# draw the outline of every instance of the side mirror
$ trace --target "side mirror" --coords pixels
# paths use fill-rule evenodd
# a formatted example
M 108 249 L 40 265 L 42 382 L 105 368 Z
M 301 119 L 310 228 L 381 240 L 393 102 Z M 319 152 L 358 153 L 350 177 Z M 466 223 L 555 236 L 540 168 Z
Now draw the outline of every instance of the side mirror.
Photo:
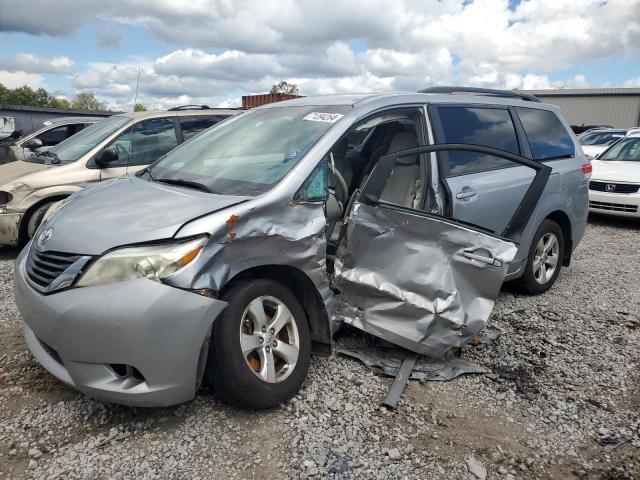
M 95 158 L 95 163 L 100 167 L 105 167 L 114 161 L 118 160 L 118 154 L 116 150 L 111 148 L 107 148 L 99 153 Z
M 23 144 L 23 147 L 28 149 L 32 151 L 34 151 L 43 146 L 43 142 L 40 139 L 36 138 L 32 138 Z

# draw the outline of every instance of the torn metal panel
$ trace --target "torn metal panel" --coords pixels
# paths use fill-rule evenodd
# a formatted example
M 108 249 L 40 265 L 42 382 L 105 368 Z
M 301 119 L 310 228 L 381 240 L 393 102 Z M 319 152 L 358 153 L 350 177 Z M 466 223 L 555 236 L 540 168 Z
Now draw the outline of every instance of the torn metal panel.
M 484 367 L 464 360 L 458 357 L 448 357 L 442 360 L 421 356 L 417 360 L 410 374 L 408 379 L 427 381 L 450 381 L 464 374 L 483 374 L 491 372 Z M 353 347 L 337 349 L 337 353 L 357 359 L 374 372 L 392 377 L 396 377 L 407 352 L 400 349 L 371 346 L 365 347 Z
M 510 263 L 516 254 L 517 248 L 513 243 L 457 224 L 427 215 L 420 215 L 380 205 L 376 207 L 357 203 L 348 220 L 344 240 L 338 249 L 335 266 L 335 285 L 341 293 L 341 300 L 335 313 L 334 321 L 342 321 L 415 352 L 441 359 L 451 347 L 460 347 L 484 328 Z
M 333 300 L 326 268 L 326 219 L 322 202 L 310 203 L 285 201 L 263 204 L 257 207 L 254 201 L 236 205 L 223 211 L 195 220 L 179 231 L 178 238 L 193 235 L 205 229 L 213 234 L 192 269 L 188 268 L 169 279 L 168 283 L 181 288 L 210 290 L 218 293 L 237 275 L 267 266 L 273 276 L 274 267 L 294 267 L 288 270 L 283 269 L 281 281 L 295 291 L 308 316 L 312 341 L 316 343 L 315 350 L 319 352 L 317 344 L 331 345 L 331 338 L 328 311 Z M 252 271 L 252 276 L 261 275 L 258 271 Z
M 197 272 L 190 271 L 176 277 L 173 281 L 178 282 L 188 277 L 190 282 L 189 288 L 199 289 L 204 288 L 219 291 L 236 275 L 248 269 L 265 265 L 279 265 L 296 267 L 307 275 L 316 287 L 325 301 L 330 297 L 329 286 L 326 270 L 326 240 L 325 235 L 326 221 L 322 203 L 298 203 L 290 202 L 265 205 L 257 208 L 251 206 L 253 202 L 237 205 L 203 220 L 208 224 L 216 223 L 220 226 L 215 229 L 211 239 L 201 254 Z M 196 231 L 198 227 L 182 229 L 178 237 L 189 235 L 191 231 Z

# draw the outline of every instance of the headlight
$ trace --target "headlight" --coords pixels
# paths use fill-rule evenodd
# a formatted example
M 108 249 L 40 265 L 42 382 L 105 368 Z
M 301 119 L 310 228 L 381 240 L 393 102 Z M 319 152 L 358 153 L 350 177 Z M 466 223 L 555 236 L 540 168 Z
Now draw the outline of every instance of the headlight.
M 204 236 L 185 242 L 139 247 L 127 247 L 114 250 L 97 259 L 80 278 L 76 285 L 82 287 L 106 284 L 141 278 L 159 281 L 177 272 L 195 260 L 209 238 Z

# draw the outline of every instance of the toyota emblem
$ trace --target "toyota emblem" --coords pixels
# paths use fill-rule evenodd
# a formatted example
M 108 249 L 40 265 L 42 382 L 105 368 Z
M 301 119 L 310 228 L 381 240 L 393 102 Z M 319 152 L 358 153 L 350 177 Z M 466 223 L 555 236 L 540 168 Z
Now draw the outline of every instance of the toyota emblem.
M 53 229 L 54 228 L 50 227 L 44 230 L 40 235 L 37 242 L 38 246 L 43 246 L 45 243 L 49 241 L 53 234 Z

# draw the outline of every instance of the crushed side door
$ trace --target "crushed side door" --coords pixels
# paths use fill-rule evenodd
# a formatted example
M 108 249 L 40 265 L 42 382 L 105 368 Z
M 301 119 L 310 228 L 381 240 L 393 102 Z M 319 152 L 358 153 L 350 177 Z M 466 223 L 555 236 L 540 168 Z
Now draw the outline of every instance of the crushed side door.
M 340 292 L 334 318 L 413 351 L 441 359 L 451 347 L 460 347 L 484 328 L 510 264 L 517 251 L 517 243 L 544 189 L 551 171 L 550 167 L 523 157 L 490 148 L 460 144 L 441 144 L 413 148 L 382 157 L 372 172 L 347 219 L 343 239 L 337 250 L 335 265 L 334 287 Z M 380 200 L 380 195 L 399 158 L 447 150 L 465 150 L 498 156 L 533 169 L 536 174 L 502 235 L 497 236 L 478 227 L 416 209 L 390 204 Z

